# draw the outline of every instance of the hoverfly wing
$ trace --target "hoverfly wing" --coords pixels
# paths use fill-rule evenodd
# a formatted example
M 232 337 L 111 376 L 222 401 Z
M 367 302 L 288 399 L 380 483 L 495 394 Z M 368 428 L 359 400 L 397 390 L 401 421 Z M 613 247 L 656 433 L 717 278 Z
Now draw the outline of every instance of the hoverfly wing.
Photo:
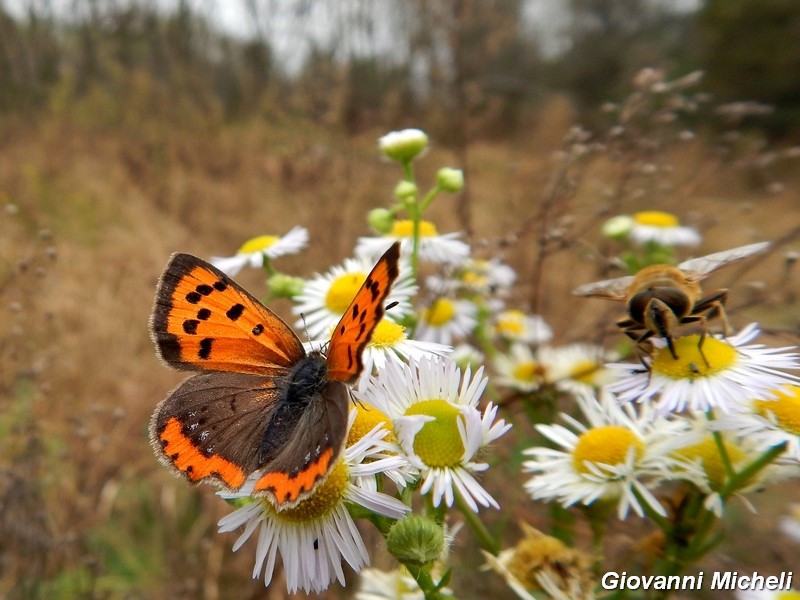
M 598 281 L 582 285 L 573 290 L 573 294 L 580 296 L 604 298 L 614 300 L 624 301 L 627 295 L 627 291 L 634 279 L 634 276 L 625 276 L 618 278 Z
M 700 257 L 687 260 L 678 265 L 678 268 L 682 270 L 692 280 L 697 281 L 720 269 L 721 268 L 744 259 L 763 250 L 769 246 L 769 242 L 761 242 L 742 246 Z

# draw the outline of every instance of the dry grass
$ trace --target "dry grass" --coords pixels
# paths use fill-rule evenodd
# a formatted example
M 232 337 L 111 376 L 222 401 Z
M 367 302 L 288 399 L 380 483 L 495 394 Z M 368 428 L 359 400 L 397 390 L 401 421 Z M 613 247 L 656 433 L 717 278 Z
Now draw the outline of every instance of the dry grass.
M 152 118 L 102 128 L 85 115 L 63 114 L 33 120 L 9 117 L 0 122 L 0 199 L 8 208 L 0 214 L 0 298 L 6 316 L 0 323 L 0 436 L 2 440 L 0 597 L 39 598 L 263 598 L 263 586 L 249 581 L 252 552 L 230 553 L 233 538 L 214 534 L 214 524 L 227 510 L 208 489 L 191 490 L 158 465 L 147 442 L 146 425 L 153 407 L 183 376 L 161 367 L 154 355 L 146 327 L 155 283 L 170 253 L 180 250 L 204 256 L 231 253 L 244 239 L 263 232 L 280 233 L 298 223 L 310 229 L 313 244 L 305 254 L 280 263 L 289 271 L 306 276 L 348 255 L 357 236 L 366 234 L 366 210 L 387 201 L 398 172 L 378 159 L 375 140 L 380 131 L 350 139 L 303 123 L 251 121 L 237 125 L 192 128 Z M 649 188 L 645 197 L 615 193 L 626 166 L 602 154 L 581 165 L 575 192 L 553 200 L 545 223 L 538 216 L 555 166 L 550 156 L 573 119 L 568 104 L 557 98 L 512 141 L 470 146 L 467 170 L 474 241 L 487 240 L 487 251 L 495 251 L 499 239 L 515 234 L 503 254 L 521 275 L 519 305 L 535 302 L 562 342 L 596 336 L 600 316 L 615 317 L 619 308 L 571 298 L 569 290 L 599 272 L 586 258 L 600 243 L 597 226 L 612 211 L 664 207 L 703 229 L 708 251 L 765 239 L 777 240 L 791 234 L 798 206 L 793 190 L 770 196 L 749 187 L 741 173 L 718 163 L 702 140 L 660 158 L 673 163 L 672 189 Z M 735 323 L 759 319 L 781 345 L 797 343 L 797 278 L 784 280 L 781 250 L 798 246 L 796 230 L 791 241 L 731 280 Z M 777 570 L 789 567 L 790 555 L 774 537 L 774 518 L 736 513 L 734 542 L 723 560 Z M 535 519 L 538 508 L 520 498 L 505 513 L 489 517 L 513 539 L 514 522 L 524 516 Z M 459 227 L 452 199 L 441 199 L 432 214 L 443 232 Z M 435 167 L 456 162 L 447 150 L 434 148 L 420 166 L 421 181 L 429 181 Z M 797 487 L 786 486 L 781 497 L 770 490 L 762 505 L 778 510 L 791 498 L 800 501 Z M 549 252 L 538 285 L 532 279 L 545 235 Z M 761 542 L 775 551 L 752 562 L 745 549 Z M 247 273 L 240 278 L 251 290 L 263 289 L 259 274 Z M 455 583 L 483 590 L 492 585 L 478 576 Z M 612 543 L 621 548 L 632 545 L 630 531 L 619 531 Z M 469 544 L 457 544 L 455 558 L 475 567 L 477 558 L 459 550 Z M 283 587 L 276 585 L 267 597 L 283 598 Z M 521 477 L 515 471 L 497 474 L 499 479 Z M 762 281 L 766 287 L 747 288 L 750 280 Z M 748 303 L 747 315 L 735 307 Z

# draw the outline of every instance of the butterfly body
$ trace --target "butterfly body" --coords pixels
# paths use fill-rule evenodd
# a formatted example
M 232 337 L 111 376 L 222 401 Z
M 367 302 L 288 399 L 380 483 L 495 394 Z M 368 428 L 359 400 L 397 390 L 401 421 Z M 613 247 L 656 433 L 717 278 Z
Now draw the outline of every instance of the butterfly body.
M 151 444 L 162 463 L 192 483 L 209 482 L 234 493 L 250 481 L 254 495 L 267 496 L 280 509 L 293 506 L 310 495 L 329 473 L 344 448 L 349 404 L 348 384 L 356 380 L 362 369 L 361 353 L 383 315 L 383 303 L 398 272 L 399 247 L 394 244 L 378 262 L 335 329 L 326 356 L 318 351 L 306 352 L 298 337 L 281 319 L 222 272 L 197 257 L 177 253 L 170 260 L 158 286 L 150 329 L 159 356 L 173 368 L 201 371 L 183 382 L 156 408 L 150 423 Z

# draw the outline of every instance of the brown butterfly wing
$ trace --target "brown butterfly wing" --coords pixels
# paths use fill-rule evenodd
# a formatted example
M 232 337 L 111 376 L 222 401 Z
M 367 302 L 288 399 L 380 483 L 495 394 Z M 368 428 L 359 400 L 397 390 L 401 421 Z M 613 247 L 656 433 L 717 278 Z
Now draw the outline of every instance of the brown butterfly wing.
M 249 374 L 208 372 L 192 376 L 177 387 L 156 409 L 150 423 L 150 440 L 160 461 L 193 483 L 204 481 L 218 484 L 230 490 L 237 490 L 242 486 L 248 476 L 263 464 L 260 452 L 266 425 L 279 404 L 281 392 L 275 378 Z
M 175 254 L 171 258 L 158 285 L 151 323 L 151 332 L 159 355 L 167 364 L 178 369 L 228 371 L 267 375 L 277 373 L 306 356 L 300 341 L 288 325 L 224 273 L 201 259 L 187 254 Z
M 268 496 L 280 507 L 293 505 L 311 494 L 319 481 L 325 478 L 340 455 L 345 440 L 349 405 L 347 390 L 341 383 L 319 380 L 310 382 L 313 391 L 301 397 L 288 398 L 286 382 L 311 363 L 324 361 L 322 357 L 313 354 L 300 362 L 287 379 L 237 373 L 202 373 L 189 378 L 174 390 L 157 408 L 150 422 L 151 443 L 161 462 L 192 483 L 208 482 L 230 491 L 239 490 L 252 474 L 259 472 L 260 477 L 255 488 L 255 495 Z
M 279 414 L 273 415 L 269 430 L 266 448 L 268 458 L 254 486 L 253 494 L 257 496 L 268 495 L 279 509 L 293 506 L 313 493 L 319 483 L 326 478 L 337 461 L 345 444 L 350 401 L 347 387 L 340 382 L 325 380 L 323 367 L 321 378 L 314 383 L 316 388 L 311 394 L 282 403 Z M 313 353 L 298 366 L 303 369 L 305 361 L 316 361 L 324 367 L 324 358 L 317 353 Z
M 335 328 L 330 341 L 327 356 L 328 380 L 350 383 L 355 381 L 363 368 L 362 351 L 369 341 L 375 328 L 384 314 L 383 303 L 399 273 L 400 242 L 396 242 L 384 254 L 375 265 Z

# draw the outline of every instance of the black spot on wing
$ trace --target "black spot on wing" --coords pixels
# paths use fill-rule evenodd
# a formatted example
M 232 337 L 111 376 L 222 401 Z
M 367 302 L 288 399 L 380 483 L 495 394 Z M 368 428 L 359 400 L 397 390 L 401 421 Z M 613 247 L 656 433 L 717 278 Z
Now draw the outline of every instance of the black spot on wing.
M 197 328 L 200 322 L 199 320 L 193 319 L 186 319 L 183 323 L 183 328 L 184 332 L 191 335 L 195 335 L 197 332 Z
M 200 343 L 200 347 L 198 353 L 198 357 L 204 360 L 208 359 L 211 354 L 212 345 L 214 340 L 213 338 L 204 338 Z
M 213 285 L 214 289 L 215 289 L 220 292 L 222 292 L 226 290 L 228 286 L 228 284 L 221 280 L 217 280 Z
M 212 286 L 205 284 L 198 284 L 195 289 L 195 291 L 203 296 L 207 296 L 211 294 L 214 290 Z
M 237 303 L 232 306 L 226 313 L 226 315 L 231 321 L 235 321 L 241 316 L 245 308 L 243 304 Z
M 369 290 L 371 294 L 373 302 L 377 301 L 381 293 L 381 288 L 378 282 L 368 277 L 365 283 L 365 288 Z
M 196 304 L 199 303 L 202 298 L 201 294 L 195 291 L 193 291 L 186 294 L 186 301 L 192 304 Z
M 197 315 L 197 319 L 202 320 L 208 320 L 212 314 L 210 309 L 206 308 L 203 308 L 198 311 Z
M 252 332 L 253 335 L 256 336 L 260 335 L 263 332 L 264 328 L 263 324 L 259 323 L 253 327 Z

